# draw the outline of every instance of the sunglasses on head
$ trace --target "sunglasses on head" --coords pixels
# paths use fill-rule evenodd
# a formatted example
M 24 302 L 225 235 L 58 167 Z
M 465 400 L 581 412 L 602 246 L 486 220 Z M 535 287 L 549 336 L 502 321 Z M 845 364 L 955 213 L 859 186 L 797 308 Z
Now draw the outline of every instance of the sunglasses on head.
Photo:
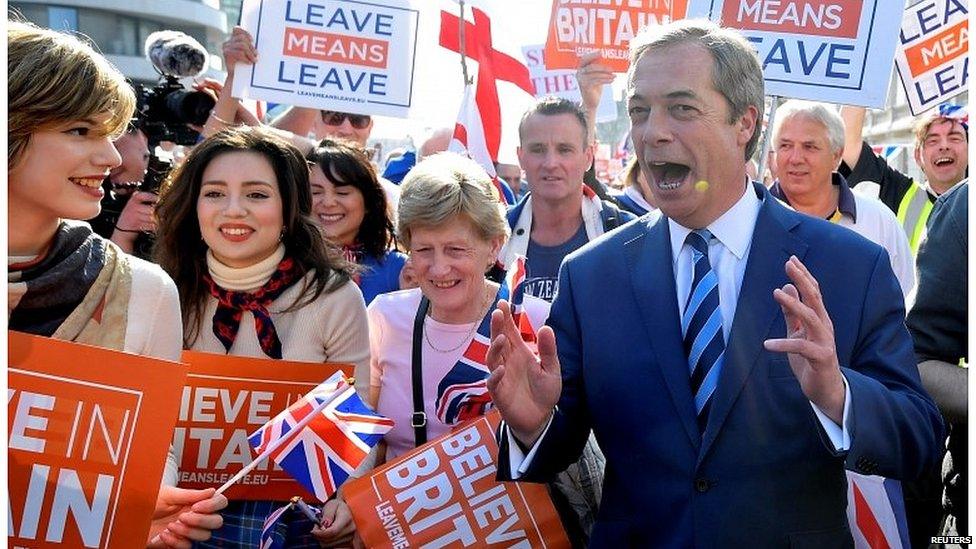
M 371 118 L 367 115 L 350 114 L 338 112 L 322 111 L 322 119 L 325 124 L 331 126 L 340 126 L 347 118 L 354 129 L 364 129 L 369 125 Z

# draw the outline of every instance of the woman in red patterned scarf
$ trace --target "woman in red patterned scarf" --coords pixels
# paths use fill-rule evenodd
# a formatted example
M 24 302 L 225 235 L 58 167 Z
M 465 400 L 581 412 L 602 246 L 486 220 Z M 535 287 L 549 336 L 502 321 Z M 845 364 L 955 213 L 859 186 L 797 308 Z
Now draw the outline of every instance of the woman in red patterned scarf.
M 124 253 L 112 243 L 94 234 L 84 221 L 99 215 L 103 178 L 122 161 L 112 142 L 123 133 L 135 109 L 135 94 L 115 67 L 78 38 L 18 21 L 8 21 L 8 329 L 169 360 L 179 360 L 181 327 L 176 291 L 171 279 L 157 266 Z M 221 520 L 217 512 L 227 504 L 223 496 L 211 497 L 212 491 L 176 489 L 176 462 L 168 461 L 158 496 L 150 538 L 154 547 L 187 547 L 192 539 L 205 539 Z
M 349 276 L 351 265 L 342 258 L 338 249 L 327 244 L 312 218 L 308 166 L 300 151 L 269 131 L 256 127 L 240 127 L 224 130 L 199 143 L 164 185 L 157 207 L 158 222 L 156 255 L 160 264 L 177 282 L 184 325 L 184 347 L 195 351 L 307 362 L 338 362 L 355 364 L 357 378 L 368 379 L 369 342 L 365 307 L 361 293 Z M 258 501 L 232 501 L 224 513 L 224 526 L 199 547 L 258 547 L 264 518 L 286 502 Z M 296 512 L 287 518 L 287 533 L 284 542 L 286 547 L 318 547 L 309 533 L 315 524 Z

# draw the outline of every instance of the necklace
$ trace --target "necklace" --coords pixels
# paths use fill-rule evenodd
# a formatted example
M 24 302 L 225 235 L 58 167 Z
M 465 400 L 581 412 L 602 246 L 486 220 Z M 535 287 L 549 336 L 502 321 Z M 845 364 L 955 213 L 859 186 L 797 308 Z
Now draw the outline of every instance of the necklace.
M 428 345 L 436 352 L 444 354 L 455 352 L 470 341 L 480 324 L 490 305 L 490 287 L 486 289 L 484 300 L 480 310 L 481 314 L 474 322 L 472 327 L 468 332 L 455 347 L 448 349 L 442 349 L 433 344 L 428 334 L 427 321 L 424 322 L 423 331 L 424 337 Z M 432 317 L 431 312 L 428 310 L 428 316 Z

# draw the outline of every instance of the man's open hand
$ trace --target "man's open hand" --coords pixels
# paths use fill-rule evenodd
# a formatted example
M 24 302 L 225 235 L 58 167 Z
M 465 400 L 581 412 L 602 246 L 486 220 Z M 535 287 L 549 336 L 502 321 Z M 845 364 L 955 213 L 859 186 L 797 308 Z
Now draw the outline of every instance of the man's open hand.
M 493 401 L 515 436 L 523 444 L 531 446 L 540 435 L 560 395 L 562 387 L 560 369 L 553 331 L 547 326 L 538 331 L 538 357 L 522 339 L 512 316 L 510 303 L 502 299 L 491 317 L 491 342 L 487 355 L 487 365 L 491 373 L 487 385 Z

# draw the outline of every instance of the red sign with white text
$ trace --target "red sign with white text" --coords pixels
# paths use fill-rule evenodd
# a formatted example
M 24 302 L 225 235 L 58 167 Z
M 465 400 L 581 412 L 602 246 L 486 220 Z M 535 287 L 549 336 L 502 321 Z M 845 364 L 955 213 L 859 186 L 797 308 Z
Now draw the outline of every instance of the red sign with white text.
M 496 481 L 496 458 L 498 449 L 494 433 L 500 420 L 499 412 L 493 411 L 487 415 L 461 425 L 452 432 L 376 469 L 368 476 L 347 481 L 343 489 L 344 497 L 351 510 L 359 534 L 367 547 L 399 549 L 409 547 L 526 547 L 569 548 L 570 544 L 545 486 L 540 484 Z
M 905 50 L 908 65 L 912 76 L 916 77 L 932 69 L 932 67 L 952 61 L 968 53 L 968 21 L 963 21 Z
M 347 377 L 351 375 L 354 366 L 345 364 L 296 362 L 184 351 L 182 359 L 191 367 L 179 403 L 179 414 L 173 438 L 173 445 L 180 463 L 179 487 L 200 489 L 222 485 L 256 457 L 247 437 L 334 373 L 341 370 Z M 224 493 L 229 499 L 250 500 L 287 500 L 296 495 L 313 502 L 315 497 L 270 460 L 266 460 Z
M 285 27 L 285 33 L 283 54 L 288 56 L 376 68 L 387 68 L 388 62 L 389 41 L 295 28 Z
M 8 331 L 8 546 L 17 547 L 129 548 L 145 544 L 159 488 L 186 368 L 181 364 L 69 342 Z

